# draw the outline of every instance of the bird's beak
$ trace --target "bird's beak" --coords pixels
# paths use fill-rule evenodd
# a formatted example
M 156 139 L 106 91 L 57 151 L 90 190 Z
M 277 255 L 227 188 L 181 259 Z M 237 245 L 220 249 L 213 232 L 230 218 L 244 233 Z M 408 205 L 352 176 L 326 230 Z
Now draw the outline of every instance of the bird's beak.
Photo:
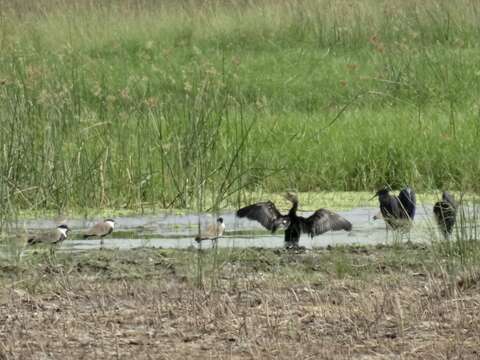
M 378 192 L 374 194 L 373 197 L 370 198 L 369 201 L 373 200 L 374 198 L 378 196 Z

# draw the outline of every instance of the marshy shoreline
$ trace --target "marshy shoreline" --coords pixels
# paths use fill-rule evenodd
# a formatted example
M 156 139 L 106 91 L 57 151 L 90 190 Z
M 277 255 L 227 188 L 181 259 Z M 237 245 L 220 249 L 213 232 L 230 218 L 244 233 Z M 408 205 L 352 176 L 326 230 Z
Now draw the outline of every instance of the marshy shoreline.
M 113 250 L 50 254 L 41 250 L 1 269 L 0 316 L 0 353 L 4 359 L 76 357 L 161 359 L 200 358 L 291 358 L 295 356 L 347 359 L 351 358 L 374 359 L 397 357 L 412 359 L 460 358 L 473 359 L 479 356 L 478 338 L 480 319 L 480 276 L 475 267 L 466 267 L 445 256 L 439 247 L 405 243 L 393 245 L 332 247 L 301 252 L 267 249 L 174 250 L 145 248 L 125 251 Z
M 478 220 L 480 157 L 479 93 L 480 3 L 469 0 L 392 1 L 388 0 L 336 1 L 327 0 L 191 1 L 120 0 L 116 1 L 0 0 L 0 345 L 0 359 L 88 358 L 113 359 L 255 358 L 262 359 L 320 358 L 335 359 L 480 359 L 480 284 Z M 401 241 L 389 244 L 382 228 L 378 238 L 389 246 L 336 246 L 299 252 L 272 249 L 223 247 L 216 249 L 153 249 L 145 245 L 133 250 L 27 249 L 12 233 L 53 228 L 60 222 L 72 222 L 73 236 L 63 244 L 73 245 L 90 222 L 140 213 L 145 216 L 138 229 L 115 228 L 114 236 L 131 246 L 160 234 L 164 239 L 180 229 L 188 248 L 201 216 L 230 212 L 229 226 L 235 231 L 234 211 L 252 202 L 271 200 L 283 211 L 290 205 L 278 195 L 288 190 L 298 193 L 305 213 L 324 207 L 334 210 L 379 207 L 371 197 L 380 186 L 400 188 L 408 184 L 416 190 L 428 216 L 440 190 L 453 191 L 464 205 L 451 240 L 438 240 L 436 227 L 427 224 L 424 244 Z M 159 209 L 195 215 L 169 233 L 157 218 L 144 221 L 148 214 L 158 215 Z M 370 213 L 360 215 L 356 223 L 370 232 Z M 246 229 L 253 241 L 258 233 Z

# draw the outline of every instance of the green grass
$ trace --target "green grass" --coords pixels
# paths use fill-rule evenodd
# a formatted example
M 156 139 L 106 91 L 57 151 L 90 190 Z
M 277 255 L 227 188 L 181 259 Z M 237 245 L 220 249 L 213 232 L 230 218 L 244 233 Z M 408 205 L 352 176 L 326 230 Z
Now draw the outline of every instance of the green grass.
M 146 279 L 155 274 L 155 269 L 173 273 L 183 278 L 193 285 L 198 285 L 198 271 L 202 272 L 201 276 L 206 286 L 220 279 L 227 280 L 231 277 L 240 280 L 252 273 L 256 273 L 290 283 L 309 283 L 326 280 L 330 277 L 341 278 L 375 278 L 377 271 L 399 273 L 408 270 L 415 271 L 436 269 L 432 253 L 428 247 L 403 246 L 400 250 L 389 247 L 353 246 L 337 246 L 328 250 L 320 249 L 302 254 L 280 250 L 256 249 L 218 249 L 218 251 L 174 250 L 145 248 L 127 251 L 110 250 L 70 253 L 59 251 L 52 255 L 43 249 L 23 254 L 21 261 L 1 261 L 0 282 L 12 280 L 19 281 L 36 273 L 36 269 L 42 272 L 45 266 L 60 269 L 66 273 L 77 271 L 86 273 L 91 272 L 107 280 L 123 278 L 129 280 L 136 278 Z M 200 256 L 203 267 L 198 267 L 197 260 Z
M 226 287 L 236 288 L 239 284 L 253 276 L 262 278 L 267 288 L 271 285 L 281 283 L 288 286 L 297 285 L 326 284 L 334 279 L 346 279 L 370 282 L 376 281 L 384 275 L 393 278 L 407 273 L 438 274 L 446 270 L 452 275 L 453 282 L 457 274 L 470 274 L 477 270 L 478 266 L 465 267 L 457 263 L 452 266 L 447 266 L 449 257 L 436 251 L 434 247 L 422 245 L 407 244 L 401 247 L 383 246 L 337 246 L 300 253 L 285 251 L 281 249 L 218 249 L 217 251 L 188 249 L 187 250 L 146 248 L 124 251 L 114 250 L 91 251 L 74 253 L 58 251 L 53 254 L 44 249 L 39 249 L 23 254 L 19 260 L 9 259 L 0 259 L 0 283 L 6 286 L 12 282 L 31 289 L 37 285 L 40 278 L 50 277 L 55 278 L 56 274 L 68 276 L 70 274 L 94 275 L 95 279 L 109 281 L 118 280 L 131 281 L 138 279 L 147 280 L 172 274 L 193 286 L 213 290 Z
M 132 208 L 155 205 L 162 208 L 216 209 L 226 202 L 240 204 L 248 192 L 315 191 L 369 191 L 387 182 L 394 187 L 408 183 L 422 191 L 445 188 L 478 192 L 480 164 L 479 86 L 480 5 L 470 1 L 429 0 L 421 3 L 364 0 L 359 2 L 318 0 L 239 2 L 227 1 L 209 2 L 169 1 L 158 3 L 135 0 L 100 2 L 11 1 L 0 9 L 0 145 L 0 201 L 3 213 L 14 214 L 21 209 Z

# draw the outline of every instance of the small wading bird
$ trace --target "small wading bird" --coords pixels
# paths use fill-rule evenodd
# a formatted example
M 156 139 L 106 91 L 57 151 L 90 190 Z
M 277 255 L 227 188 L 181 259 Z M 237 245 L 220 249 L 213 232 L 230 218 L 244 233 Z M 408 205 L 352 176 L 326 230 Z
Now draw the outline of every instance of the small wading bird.
M 444 191 L 442 195 L 442 200 L 434 204 L 433 210 L 436 221 L 445 239 L 448 239 L 452 233 L 454 225 L 456 221 L 457 207 L 458 207 L 453 195 L 446 191 Z
M 373 198 L 378 196 L 380 207 L 380 212 L 388 227 L 394 229 L 409 229 L 411 225 L 411 221 L 414 219 L 416 207 L 416 195 L 412 188 L 406 187 L 400 191 L 398 197 L 390 194 L 389 189 L 385 187 L 377 191 Z M 381 217 L 377 215 L 373 217 L 375 220 Z
M 238 210 L 236 215 L 241 218 L 246 218 L 257 221 L 273 233 L 281 226 L 286 227 L 284 240 L 286 248 L 297 248 L 301 233 L 306 233 L 313 237 L 328 231 L 336 231 L 340 230 L 351 231 L 352 225 L 350 222 L 341 216 L 327 209 L 319 209 L 307 218 L 297 215 L 298 205 L 298 199 L 296 195 L 287 192 L 285 198 L 293 204 L 287 215 L 282 215 L 271 201 L 256 203 L 245 207 Z
M 28 245 L 43 244 L 50 244 L 55 245 L 59 244 L 65 240 L 68 236 L 68 232 L 70 231 L 69 227 L 65 224 L 60 224 L 55 230 L 41 233 L 29 236 L 27 241 Z
M 103 238 L 113 232 L 115 225 L 115 221 L 112 219 L 105 219 L 105 220 L 97 223 L 84 233 L 83 237 L 85 238 L 94 237 L 100 237 L 101 239 L 101 246 L 103 247 L 104 242 Z
M 217 239 L 223 236 L 225 229 L 225 225 L 222 217 L 218 217 L 216 221 L 216 224 L 212 224 L 207 227 L 208 228 L 203 231 L 199 231 L 201 232 L 195 237 L 195 241 L 199 243 L 204 240 L 211 240 L 216 244 Z

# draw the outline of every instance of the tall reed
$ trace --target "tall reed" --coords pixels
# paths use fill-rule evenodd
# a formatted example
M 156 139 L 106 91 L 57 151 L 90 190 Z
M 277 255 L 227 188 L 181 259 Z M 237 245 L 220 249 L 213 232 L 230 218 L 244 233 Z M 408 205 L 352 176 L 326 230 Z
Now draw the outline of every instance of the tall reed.
M 369 190 L 383 183 L 409 182 L 419 190 L 454 186 L 466 190 L 478 190 L 479 155 L 478 60 L 479 6 L 468 0 L 452 3 L 445 0 L 395 3 L 388 1 L 332 2 L 325 0 L 238 2 L 155 2 L 135 0 L 108 2 L 45 0 L 2 2 L 0 20 L 0 126 L 1 130 L 0 187 L 2 211 L 20 209 L 53 209 L 62 213 L 66 208 L 155 206 L 214 210 L 242 199 L 241 189 L 275 191 L 293 188 L 303 191 L 334 190 Z

